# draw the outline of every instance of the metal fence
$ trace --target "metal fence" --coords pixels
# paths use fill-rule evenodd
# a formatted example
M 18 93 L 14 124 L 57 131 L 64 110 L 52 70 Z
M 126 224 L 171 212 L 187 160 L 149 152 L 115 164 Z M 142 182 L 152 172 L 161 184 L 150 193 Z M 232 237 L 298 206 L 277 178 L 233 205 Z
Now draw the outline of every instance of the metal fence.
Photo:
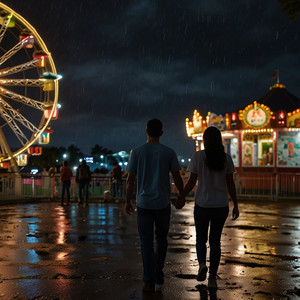
M 249 198 L 264 198 L 274 200 L 285 199 L 289 199 L 300 200 L 300 173 L 237 173 L 236 176 L 236 183 L 237 193 L 240 198 L 244 197 Z
M 61 185 L 58 174 L 52 177 L 49 176 L 24 174 L 20 175 L 11 173 L 0 174 L 0 200 L 21 199 L 48 199 L 52 198 L 56 199 L 61 197 Z M 114 188 L 115 188 L 110 176 L 93 175 L 89 188 L 89 199 L 103 199 L 105 196 L 109 197 L 113 196 L 119 199 L 125 199 L 125 178 L 121 183 L 118 190 L 114 196 Z M 78 200 L 78 186 L 75 181 L 75 178 L 72 178 L 70 190 L 71 200 L 76 201 Z
M 254 198 L 274 200 L 285 199 L 289 199 L 300 200 L 300 173 L 238 173 L 235 177 L 238 198 Z M 0 201 L 7 200 L 30 199 L 46 199 L 55 198 L 57 199 L 61 197 L 61 185 L 59 179 L 59 174 L 53 177 L 40 175 L 5 173 L 0 174 Z M 112 182 L 111 177 L 94 174 L 89 187 L 89 198 L 94 200 L 112 196 L 114 191 L 114 185 Z M 78 200 L 78 187 L 73 177 L 70 188 L 71 198 L 74 202 Z M 124 179 L 115 198 L 120 199 L 125 199 L 125 179 Z M 172 193 L 175 197 L 176 191 L 173 183 Z M 187 181 L 187 176 L 183 179 Z M 190 195 L 193 196 L 193 191 Z

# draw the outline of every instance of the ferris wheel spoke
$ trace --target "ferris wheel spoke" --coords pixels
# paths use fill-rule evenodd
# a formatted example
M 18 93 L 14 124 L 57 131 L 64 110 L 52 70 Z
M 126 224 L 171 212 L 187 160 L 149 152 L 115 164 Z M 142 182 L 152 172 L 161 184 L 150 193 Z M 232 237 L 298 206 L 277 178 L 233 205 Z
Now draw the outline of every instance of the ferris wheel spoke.
M 8 14 L 10 15 L 6 16 L 6 18 L 1 18 L 3 19 L 3 23 L 0 31 L 0 44 L 1 42 L 10 22 L 12 15 L 13 14 Z
M 45 103 L 27 97 L 14 92 L 6 89 L 2 87 L 0 87 L 0 94 L 5 97 L 18 102 L 34 108 L 37 109 L 44 111 L 45 107 Z
M 6 161 L 10 161 L 10 170 L 17 172 L 18 168 L 13 158 L 26 151 L 31 145 L 37 141 L 41 134 L 49 128 L 52 120 L 57 117 L 58 91 L 58 81 L 60 77 L 56 72 L 55 64 L 45 43 L 39 35 L 35 28 L 20 15 L 7 6 L 0 0 L 0 45 L 1 43 L 0 59 L 0 162 Z M 11 149 L 12 144 L 14 149 Z
M 23 146 L 24 146 L 27 141 L 28 143 L 28 140 L 24 133 L 21 130 L 12 117 L 9 112 L 7 112 L 2 104 L 0 104 L 0 113 L 2 117 L 12 130 L 15 134 L 18 139 Z M 25 143 L 24 141 L 25 139 Z
M 0 86 L 22 86 L 39 87 L 43 87 L 44 83 L 45 85 L 45 80 L 43 79 L 0 79 Z
M 38 131 L 38 128 L 29 121 L 21 114 L 16 110 L 11 107 L 1 96 L 0 99 L 0 105 L 8 111 L 9 111 L 11 116 L 17 121 L 19 121 L 22 125 L 28 129 L 33 133 Z
M 1 65 L 5 62 L 15 54 L 22 49 L 24 44 L 30 39 L 30 36 L 29 36 L 25 38 L 18 43 L 12 48 L 3 55 L 0 59 L 0 65 Z
M 2 69 L 0 72 L 0 77 L 1 77 L 13 74 L 30 69 L 36 67 L 38 62 L 39 62 L 39 59 L 36 59 L 32 60 L 23 64 L 22 64 L 15 66 L 7 68 Z

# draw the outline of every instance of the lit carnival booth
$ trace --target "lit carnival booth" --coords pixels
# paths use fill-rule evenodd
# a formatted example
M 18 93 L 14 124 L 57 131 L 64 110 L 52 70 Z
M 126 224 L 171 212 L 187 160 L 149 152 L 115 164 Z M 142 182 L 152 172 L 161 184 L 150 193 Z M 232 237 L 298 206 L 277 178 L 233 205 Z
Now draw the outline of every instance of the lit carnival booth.
M 205 118 L 195 109 L 192 121 L 186 118 L 186 127 L 188 136 L 194 138 L 196 145 L 196 151 L 204 148 L 202 137 L 205 129 L 209 126 L 215 126 L 221 130 L 225 148 L 232 158 L 237 171 L 237 186 L 239 194 L 250 195 L 265 196 L 276 199 L 280 197 L 295 197 L 300 200 L 300 99 L 289 93 L 283 84 L 277 83 L 270 88 L 266 95 L 237 112 L 226 113 L 225 117 L 216 115 L 209 112 Z

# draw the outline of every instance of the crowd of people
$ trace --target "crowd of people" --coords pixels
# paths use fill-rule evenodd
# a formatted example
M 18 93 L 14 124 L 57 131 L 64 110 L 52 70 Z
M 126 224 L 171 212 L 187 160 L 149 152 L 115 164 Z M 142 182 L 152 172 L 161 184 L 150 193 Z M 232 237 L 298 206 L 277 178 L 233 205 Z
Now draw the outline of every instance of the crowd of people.
M 78 205 L 84 204 L 82 205 L 88 206 L 89 190 L 89 186 L 91 182 L 91 173 L 90 168 L 84 159 L 81 163 L 77 168 L 75 177 L 75 181 L 78 186 Z M 117 161 L 115 163 L 110 175 L 111 179 L 111 190 L 110 194 L 113 199 L 122 199 L 124 195 L 123 190 L 123 180 L 126 176 Z M 70 205 L 70 190 L 73 173 L 68 165 L 68 161 L 65 160 L 62 165 L 60 171 L 61 193 L 61 205 L 64 206 L 65 202 L 65 194 L 66 196 L 66 205 Z M 57 194 L 55 191 L 55 180 L 56 168 L 50 168 L 49 174 L 53 179 L 53 188 L 52 195 Z

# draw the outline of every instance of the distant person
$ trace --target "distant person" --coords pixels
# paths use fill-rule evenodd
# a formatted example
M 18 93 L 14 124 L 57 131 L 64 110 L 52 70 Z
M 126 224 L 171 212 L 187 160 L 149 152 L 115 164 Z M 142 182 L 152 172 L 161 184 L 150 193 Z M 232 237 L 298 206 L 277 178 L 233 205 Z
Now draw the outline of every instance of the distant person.
M 57 196 L 56 187 L 55 176 L 57 169 L 56 171 L 56 167 L 51 167 L 48 172 L 50 177 L 51 183 L 51 198 L 55 198 Z
M 134 210 L 131 201 L 136 178 L 137 178 L 137 224 L 140 237 L 141 250 L 143 261 L 143 292 L 149 292 L 151 293 L 155 291 L 155 284 L 162 285 L 164 282 L 164 274 L 163 270 L 166 256 L 168 243 L 167 238 L 169 230 L 170 216 L 171 209 L 170 204 L 170 171 L 173 177 L 177 190 L 182 191 L 183 186 L 183 182 L 180 176 L 180 166 L 175 152 L 171 149 L 159 143 L 159 140 L 163 133 L 161 120 L 156 119 L 152 119 L 147 122 L 147 143 L 133 150 L 132 150 L 127 167 L 128 175 L 126 185 L 126 197 L 125 210 L 130 216 Z M 154 252 L 154 232 L 156 241 L 156 249 Z
M 41 174 L 43 182 L 43 189 L 45 194 L 43 195 L 49 195 L 49 190 L 51 185 L 50 184 L 51 181 L 50 180 L 49 172 L 47 172 L 46 168 L 43 168 Z
M 114 166 L 111 172 L 112 180 L 112 198 L 116 198 L 115 199 L 119 197 L 121 198 L 122 181 L 122 177 L 123 173 L 121 168 L 117 161 L 116 163 L 115 161 Z
M 268 164 L 268 160 L 269 152 L 266 150 L 265 150 L 262 157 L 263 163 L 263 165 L 267 165 Z
M 76 174 L 76 183 L 78 183 L 79 193 L 79 201 L 78 203 L 79 205 L 85 203 L 85 205 L 88 205 L 89 186 L 91 179 L 91 174 L 89 166 L 87 165 L 85 160 L 83 160 L 81 164 L 77 169 Z
M 220 261 L 221 253 L 221 245 L 220 243 L 222 231 L 229 212 L 228 201 L 228 192 L 234 204 L 232 215 L 233 221 L 239 217 L 239 212 L 233 175 L 235 169 L 230 155 L 225 153 L 220 131 L 215 127 L 208 127 L 203 134 L 204 146 L 205 150 L 197 151 L 193 156 L 187 169 L 190 174 L 189 180 L 178 198 L 175 202 L 175 205 L 183 205 L 185 196 L 193 189 L 198 179 L 198 184 L 195 196 L 194 216 L 196 231 L 196 249 L 199 266 L 197 281 L 204 281 L 208 270 L 206 263 L 206 259 L 208 232 L 209 226 L 210 266 L 208 282 L 208 288 L 217 288 L 217 273 Z
M 273 152 L 272 148 L 270 148 L 267 155 L 267 164 L 269 165 L 273 165 Z
M 67 205 L 70 205 L 70 192 L 71 178 L 73 175 L 72 171 L 71 170 L 68 166 L 68 162 L 66 161 L 64 161 L 60 173 L 60 179 L 62 184 L 61 203 L 62 207 L 64 204 L 64 198 L 65 192 L 66 190 L 67 198 Z

